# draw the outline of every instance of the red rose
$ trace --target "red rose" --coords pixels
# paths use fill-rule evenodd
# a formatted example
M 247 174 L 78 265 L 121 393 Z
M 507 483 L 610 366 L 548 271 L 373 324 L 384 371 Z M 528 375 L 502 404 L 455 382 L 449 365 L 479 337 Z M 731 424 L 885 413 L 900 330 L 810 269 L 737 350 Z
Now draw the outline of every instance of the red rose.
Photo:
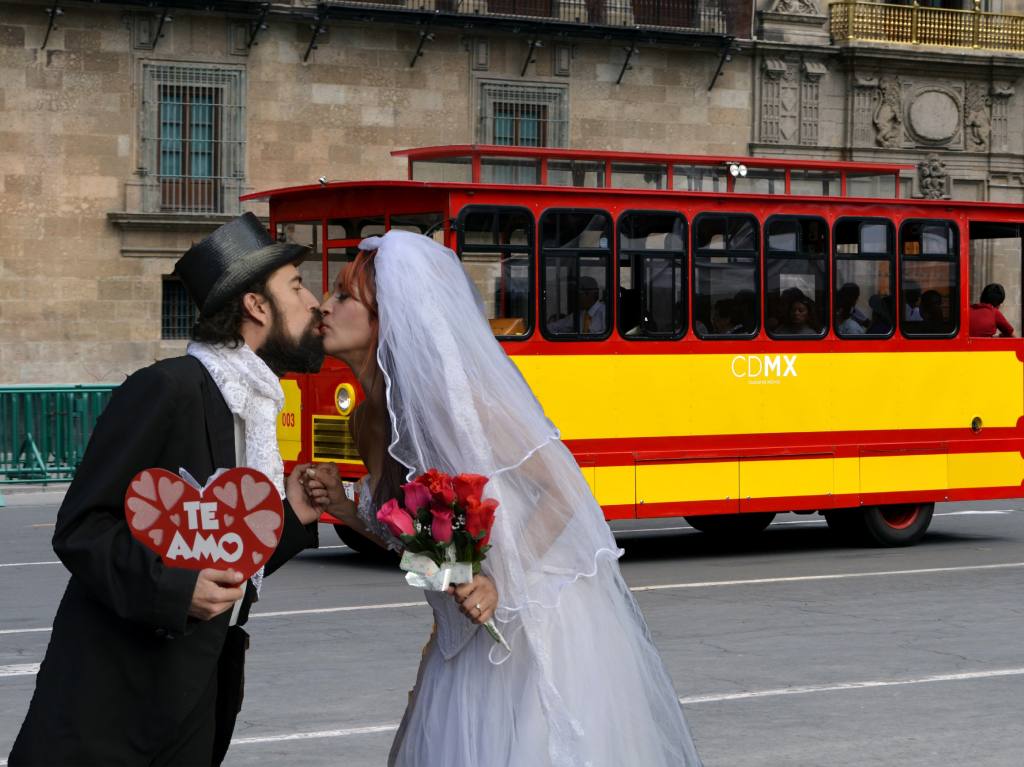
M 404 492 L 405 507 L 407 511 L 414 515 L 422 509 L 427 508 L 431 505 L 431 495 L 429 490 L 423 485 L 416 482 L 406 483 L 400 486 Z
M 483 490 L 489 480 L 488 478 L 480 475 L 472 474 L 458 474 L 453 481 L 454 489 L 458 500 L 460 504 L 465 505 L 469 497 L 473 496 L 479 499 L 483 496 Z
M 495 499 L 486 499 L 481 501 L 478 497 L 470 496 L 466 501 L 466 530 L 475 538 L 482 533 L 484 537 L 477 542 L 477 548 L 482 547 L 488 543 L 494 520 L 495 511 L 499 504 Z
M 424 486 L 429 490 L 435 500 L 446 506 L 450 506 L 454 502 L 456 497 L 454 487 L 450 476 L 433 468 L 416 478 L 415 482 Z

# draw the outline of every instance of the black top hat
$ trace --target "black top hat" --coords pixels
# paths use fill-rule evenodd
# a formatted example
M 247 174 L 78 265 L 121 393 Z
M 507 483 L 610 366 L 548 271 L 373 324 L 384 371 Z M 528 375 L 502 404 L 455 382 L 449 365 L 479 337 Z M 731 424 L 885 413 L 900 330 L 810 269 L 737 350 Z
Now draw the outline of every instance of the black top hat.
M 241 294 L 244 289 L 254 281 L 265 277 L 284 265 L 301 261 L 311 252 L 308 247 L 294 243 L 276 243 L 253 213 L 247 213 L 221 226 L 191 248 L 176 262 L 174 272 L 184 283 L 188 292 L 199 308 L 201 316 L 209 316 L 225 306 L 231 298 Z

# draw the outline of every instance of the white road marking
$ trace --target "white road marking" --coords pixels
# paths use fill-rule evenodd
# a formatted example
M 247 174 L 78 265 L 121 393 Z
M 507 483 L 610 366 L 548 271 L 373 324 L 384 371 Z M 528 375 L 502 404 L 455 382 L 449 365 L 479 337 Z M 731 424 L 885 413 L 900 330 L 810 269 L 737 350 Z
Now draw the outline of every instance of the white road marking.
M 637 592 L 678 589 L 703 588 L 742 585 L 752 585 L 849 579 L 886 576 L 929 574 L 953 572 L 995 570 L 1001 569 L 1024 568 L 1024 562 L 933 568 L 925 568 L 902 570 L 860 572 L 778 577 L 770 578 L 696 582 L 688 582 L 631 587 L 630 591 Z
M 998 515 L 1014 513 L 1021 510 L 1009 509 L 997 509 L 992 510 L 966 510 L 936 513 L 935 516 Z M 614 532 L 621 535 L 644 532 L 664 532 L 688 530 L 694 529 L 688 525 L 663 527 L 623 529 Z M 63 564 L 58 560 L 47 561 L 0 563 L 0 567 L 16 567 L 42 565 L 58 565 Z M 812 520 L 797 520 L 774 522 L 770 526 L 820 524 L 824 524 L 824 519 L 814 519 Z M 351 550 L 347 545 L 328 545 L 326 546 L 319 546 L 317 550 Z
M 389 603 L 380 604 L 348 606 L 324 608 L 305 609 L 286 611 L 251 613 L 250 618 L 278 617 L 311 614 L 321 614 L 367 610 L 378 610 L 382 609 L 415 607 L 427 605 L 425 601 Z
M 393 724 L 373 725 L 368 726 L 334 730 L 303 732 L 258 737 L 240 738 L 233 739 L 230 744 L 234 746 L 287 741 L 344 737 L 395 731 L 399 728 L 397 723 Z
M 1024 562 L 899 570 L 825 574 L 768 578 L 674 583 L 631 587 L 630 591 L 639 593 L 652 591 L 722 587 L 728 586 L 820 581 L 892 576 L 930 574 L 1024 568 Z M 425 605 L 424 601 L 402 602 L 346 606 L 251 613 L 250 619 L 348 612 L 419 607 Z M 0 635 L 51 631 L 47 628 L 14 629 L 0 630 Z
M 13 629 L 4 630 L 0 630 L 0 635 L 30 633 L 49 632 L 53 629 L 50 627 L 46 627 L 44 628 Z
M 0 666 L 0 677 L 8 677 L 33 675 L 38 672 L 40 664 L 36 663 L 34 664 L 18 664 L 14 665 Z
M 877 680 L 850 682 L 821 685 L 801 686 L 725 694 L 682 697 L 679 701 L 684 705 L 707 703 L 813 693 L 864 689 L 943 682 L 960 681 L 1024 675 L 1024 668 L 1007 668 L 984 671 L 943 674 L 907 679 Z
M 826 692 L 855 690 L 945 682 L 962 681 L 1024 675 L 1024 668 L 1008 668 L 984 671 L 944 674 L 905 679 L 857 681 L 824 685 L 812 685 L 749 691 L 740 693 L 731 693 L 684 697 L 679 699 L 682 704 L 691 706 L 710 703 Z M 287 741 L 337 738 L 397 731 L 398 723 L 392 723 L 342 729 L 278 734 L 259 737 L 237 738 L 232 740 L 232 746 L 261 744 Z

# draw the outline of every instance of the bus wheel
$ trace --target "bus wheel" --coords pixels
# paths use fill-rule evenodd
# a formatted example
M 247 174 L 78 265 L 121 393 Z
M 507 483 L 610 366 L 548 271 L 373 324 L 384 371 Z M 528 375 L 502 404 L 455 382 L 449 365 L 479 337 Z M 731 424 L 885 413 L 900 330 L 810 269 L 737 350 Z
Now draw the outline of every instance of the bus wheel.
M 869 544 L 884 547 L 908 546 L 917 543 L 925 533 L 930 523 L 934 509 L 934 503 L 921 503 L 917 504 L 905 504 L 832 511 L 824 513 L 829 529 L 851 542 Z
M 864 527 L 871 540 L 879 546 L 888 547 L 908 546 L 917 543 L 925 534 L 930 524 L 934 510 L 934 503 L 912 503 L 905 504 L 881 506 L 869 509 L 864 512 Z
M 762 532 L 771 523 L 775 516 L 773 512 L 690 516 L 683 517 L 687 523 L 695 529 L 709 535 L 724 537 L 731 536 L 741 537 L 756 535 Z
M 354 551 L 368 558 L 378 560 L 385 560 L 390 558 L 391 552 L 383 550 L 373 542 L 346 525 L 336 524 L 334 528 L 342 542 Z

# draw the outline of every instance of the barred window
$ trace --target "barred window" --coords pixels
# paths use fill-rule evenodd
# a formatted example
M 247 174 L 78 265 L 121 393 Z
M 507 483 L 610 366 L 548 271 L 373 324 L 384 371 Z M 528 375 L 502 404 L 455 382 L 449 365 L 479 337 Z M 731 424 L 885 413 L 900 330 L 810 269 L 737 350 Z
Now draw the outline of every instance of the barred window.
M 181 280 L 171 276 L 164 276 L 162 284 L 161 320 L 161 339 L 168 340 L 188 339 L 192 328 L 198 317 L 198 309 L 189 296 Z
M 568 100 L 566 87 L 539 84 L 525 85 L 483 81 L 480 85 L 479 124 L 478 139 L 481 143 L 497 145 L 539 147 L 563 147 L 567 145 L 568 123 Z
M 141 165 L 145 173 L 143 205 L 146 212 L 201 213 L 241 213 L 239 198 L 245 186 L 245 71 L 237 68 L 151 63 L 143 63 L 143 93 L 141 121 Z

